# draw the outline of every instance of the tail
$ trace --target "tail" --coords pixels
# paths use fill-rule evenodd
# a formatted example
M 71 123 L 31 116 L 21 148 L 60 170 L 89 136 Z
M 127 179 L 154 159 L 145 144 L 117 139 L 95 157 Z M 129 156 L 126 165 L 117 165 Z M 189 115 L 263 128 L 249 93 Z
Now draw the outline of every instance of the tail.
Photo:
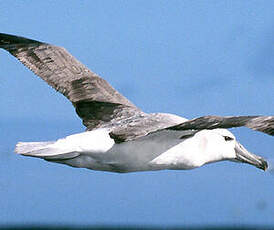
M 75 158 L 73 157 L 79 156 L 79 153 L 77 152 L 58 147 L 53 144 L 57 143 L 53 141 L 51 142 L 18 142 L 15 149 L 15 152 L 21 155 L 35 157 L 42 158 L 48 160 L 61 160 Z

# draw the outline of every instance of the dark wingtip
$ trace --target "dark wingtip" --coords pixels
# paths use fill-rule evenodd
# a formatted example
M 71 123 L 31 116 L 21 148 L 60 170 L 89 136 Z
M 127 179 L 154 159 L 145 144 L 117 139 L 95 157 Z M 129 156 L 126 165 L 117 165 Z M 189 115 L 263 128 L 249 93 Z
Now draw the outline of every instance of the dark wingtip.
M 35 40 L 29 39 L 22 37 L 8 34 L 0 33 L 0 48 L 9 48 L 10 46 L 17 45 L 35 44 L 41 44 L 41 42 Z
M 265 171 L 268 169 L 268 165 L 267 161 L 263 160 L 260 168 L 261 169 Z

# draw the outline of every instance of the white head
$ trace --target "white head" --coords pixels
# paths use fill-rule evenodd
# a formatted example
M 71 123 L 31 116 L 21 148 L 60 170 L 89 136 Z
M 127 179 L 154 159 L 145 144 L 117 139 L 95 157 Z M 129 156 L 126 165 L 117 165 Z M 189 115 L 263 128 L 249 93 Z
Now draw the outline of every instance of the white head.
M 157 157 L 151 161 L 151 164 L 159 168 L 164 169 L 189 169 L 199 167 L 205 164 L 211 163 L 217 161 L 228 160 L 246 163 L 251 164 L 261 169 L 266 170 L 267 168 L 267 163 L 264 159 L 249 152 L 239 143 L 236 140 L 234 135 L 229 131 L 225 129 L 214 129 L 212 130 L 203 130 L 199 131 L 194 135 L 190 137 L 188 136 L 181 136 L 182 142 L 174 146 Z
M 235 136 L 231 132 L 226 129 L 214 129 L 212 130 L 204 130 L 200 131 L 194 135 L 193 139 L 199 144 L 199 149 L 202 150 L 197 153 L 199 158 L 202 160 L 199 162 L 201 165 L 213 162 L 225 160 L 229 160 L 251 164 L 261 169 L 266 170 L 267 166 L 267 162 L 264 159 L 249 152 L 238 142 L 236 140 Z

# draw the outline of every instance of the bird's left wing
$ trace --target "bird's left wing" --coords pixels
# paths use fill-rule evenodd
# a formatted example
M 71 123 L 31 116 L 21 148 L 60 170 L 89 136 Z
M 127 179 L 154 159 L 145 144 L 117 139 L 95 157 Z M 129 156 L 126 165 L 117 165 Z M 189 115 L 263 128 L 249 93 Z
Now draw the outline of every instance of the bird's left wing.
M 182 123 L 177 125 L 171 126 L 165 129 L 174 130 L 191 130 L 189 129 L 196 130 L 209 129 L 224 128 L 228 128 L 239 127 L 244 126 L 254 130 L 258 131 L 274 136 L 274 116 L 229 116 L 225 117 L 217 116 L 205 116 L 197 118 Z

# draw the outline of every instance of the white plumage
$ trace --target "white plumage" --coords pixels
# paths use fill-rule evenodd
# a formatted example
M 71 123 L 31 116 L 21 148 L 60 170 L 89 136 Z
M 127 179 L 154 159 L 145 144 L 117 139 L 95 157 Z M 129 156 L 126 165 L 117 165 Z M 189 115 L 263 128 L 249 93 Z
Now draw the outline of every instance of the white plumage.
M 27 156 L 37 157 L 52 161 L 69 165 L 75 167 L 87 168 L 95 170 L 118 172 L 126 172 L 156 170 L 171 169 L 190 169 L 199 167 L 205 164 L 223 160 L 235 160 L 237 155 L 236 148 L 237 142 L 233 134 L 225 129 L 203 130 L 190 137 L 181 139 L 180 136 L 184 135 L 184 131 L 177 131 L 165 130 L 151 134 L 129 142 L 115 144 L 114 140 L 110 137 L 108 129 L 97 129 L 95 130 L 67 136 L 66 138 L 60 139 L 54 142 L 25 142 L 19 142 L 16 147 L 15 151 L 20 154 Z M 223 137 L 230 137 L 229 141 Z

